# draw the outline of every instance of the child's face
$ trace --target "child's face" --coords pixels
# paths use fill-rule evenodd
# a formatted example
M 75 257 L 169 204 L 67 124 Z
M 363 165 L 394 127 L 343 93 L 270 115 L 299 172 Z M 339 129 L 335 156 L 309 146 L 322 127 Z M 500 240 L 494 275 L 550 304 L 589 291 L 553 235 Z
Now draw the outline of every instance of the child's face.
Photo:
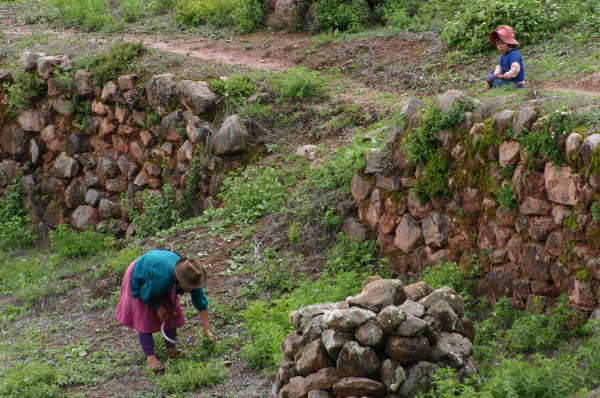
M 496 40 L 496 47 L 498 51 L 502 54 L 503 54 L 507 53 L 510 49 L 510 46 L 498 38 Z

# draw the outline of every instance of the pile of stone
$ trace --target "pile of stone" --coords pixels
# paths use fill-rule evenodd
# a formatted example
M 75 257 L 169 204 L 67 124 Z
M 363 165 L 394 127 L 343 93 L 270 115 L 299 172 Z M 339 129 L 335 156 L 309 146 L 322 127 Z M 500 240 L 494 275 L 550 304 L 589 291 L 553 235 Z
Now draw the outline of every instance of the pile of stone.
M 472 345 L 475 335 L 473 322 L 465 316 L 464 301 L 456 291 L 447 287 L 434 291 L 423 281 L 404 287 L 401 281 L 393 279 L 381 279 L 376 277 L 364 280 L 362 293 L 343 302 L 310 305 L 292 312 L 288 317 L 295 330 L 286 337 L 280 346 L 283 352 L 281 363 L 269 398 L 383 397 L 409 398 L 431 388 L 434 373 L 441 367 L 450 367 L 456 369 L 456 376 L 461 379 L 476 372 L 476 364 L 472 358 Z

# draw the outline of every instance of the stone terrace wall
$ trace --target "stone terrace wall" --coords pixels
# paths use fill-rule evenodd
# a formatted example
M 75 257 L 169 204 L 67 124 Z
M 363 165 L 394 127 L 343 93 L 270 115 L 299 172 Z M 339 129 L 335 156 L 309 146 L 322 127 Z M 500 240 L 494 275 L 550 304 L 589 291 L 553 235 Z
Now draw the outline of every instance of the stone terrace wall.
M 390 397 L 412 398 L 420 391 L 426 391 L 431 388 L 432 376 L 438 368 L 447 366 L 456 369 L 456 377 L 461 379 L 476 373 L 476 362 L 471 358 L 475 333 L 472 321 L 465 317 L 464 301 L 452 288 L 444 288 L 434 291 L 423 281 L 404 287 L 400 281 L 370 278 L 364 281 L 362 293 L 339 303 L 314 304 L 294 311 L 288 317 L 295 330 L 285 338 L 281 345 L 283 356 L 270 396 L 274 398 Z
M 81 230 L 113 220 L 113 233 L 123 234 L 129 229 L 119 197 L 124 193 L 131 197 L 143 189 L 159 190 L 166 181 L 177 189 L 182 189 L 188 181 L 192 159 L 200 159 L 200 181 L 194 189 L 196 194 L 195 213 L 213 204 L 221 182 L 233 157 L 246 149 L 251 140 L 246 123 L 236 115 L 228 117 L 219 129 L 204 119 L 213 114 L 218 97 L 211 92 L 206 82 L 179 80 L 171 74 L 153 76 L 142 86 L 136 76 L 122 76 L 102 87 L 93 86 L 93 76 L 83 70 L 76 71 L 74 88 L 51 75 L 55 67 L 70 71 L 71 62 L 68 56 L 47 56 L 37 53 L 23 53 L 23 68 L 40 77 L 47 89 L 47 97 L 39 98 L 34 107 L 20 112 L 15 121 L 5 113 L 1 115 L 0 190 L 22 173 L 21 186 L 27 195 L 24 205 L 33 223 L 41 227 L 55 228 L 60 224 L 68 223 Z M 84 120 L 75 119 L 74 100 L 91 110 Z M 159 125 L 147 126 L 148 112 L 161 116 Z M 0 90 L 0 111 L 7 109 L 8 94 Z M 0 83 L 11 82 L 11 70 L 0 71 Z M 163 175 L 163 166 L 166 162 L 168 175 Z
M 400 172 L 396 175 L 384 175 L 379 172 L 383 156 L 376 149 L 366 153 L 367 166 L 363 172 L 355 175 L 352 182 L 353 202 L 341 204 L 337 208 L 345 215 L 344 228 L 347 234 L 361 238 L 373 231 L 393 267 L 399 274 L 417 274 L 425 267 L 442 262 L 458 262 L 465 273 L 469 272 L 475 258 L 483 275 L 479 285 L 492 301 L 500 297 L 511 297 L 520 308 L 530 308 L 535 302 L 553 304 L 561 293 L 567 293 L 570 303 L 585 311 L 597 309 L 600 296 L 600 225 L 594 222 L 591 210 L 591 203 L 597 200 L 600 187 L 600 175 L 589 175 L 586 171 L 594 158 L 600 135 L 594 134 L 587 137 L 577 132 L 566 132 L 566 139 L 559 143 L 567 163 L 555 166 L 538 159 L 532 169 L 527 168 L 517 137 L 524 132 L 536 131 L 547 116 L 541 116 L 541 101 L 530 101 L 519 109 L 500 111 L 485 120 L 492 123 L 493 134 L 505 140 L 497 147 L 490 144 L 485 157 L 476 157 L 475 163 L 455 170 L 449 181 L 454 196 L 422 202 L 417 199 L 411 186 L 414 178 L 403 172 L 411 169 L 406 166 L 405 156 L 399 149 L 399 143 L 405 132 L 418 125 L 421 115 L 415 112 L 425 103 L 412 99 L 403 110 L 409 119 L 407 125 L 390 146 L 391 154 Z M 493 193 L 480 186 L 470 186 L 460 190 L 455 188 L 457 178 L 480 168 L 488 170 L 495 189 L 511 183 L 518 202 L 514 208 L 501 207 Z M 436 137 L 456 164 L 467 154 L 467 148 L 454 140 L 457 130 L 445 130 L 437 133 Z M 468 115 L 462 130 L 479 137 L 486 124 L 471 122 L 487 118 L 477 109 Z M 450 91 L 439 98 L 438 109 L 448 109 L 454 101 L 466 97 L 459 91 Z M 504 177 L 497 169 L 515 167 L 513 176 Z M 507 127 L 512 127 L 512 138 L 505 139 Z

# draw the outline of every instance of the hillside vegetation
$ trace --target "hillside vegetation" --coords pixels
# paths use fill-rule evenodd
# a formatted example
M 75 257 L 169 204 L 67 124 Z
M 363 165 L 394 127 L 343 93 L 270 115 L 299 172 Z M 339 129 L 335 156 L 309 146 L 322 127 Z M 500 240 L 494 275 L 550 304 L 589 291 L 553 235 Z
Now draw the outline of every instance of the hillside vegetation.
M 429 105 L 450 87 L 470 93 L 482 107 L 499 108 L 556 95 L 544 110 L 549 114 L 597 103 L 599 97 L 561 91 L 574 87 L 598 88 L 600 7 L 596 1 L 478 0 L 471 2 L 390 0 L 372 8 L 367 1 L 321 0 L 315 3 L 315 23 L 307 27 L 309 44 L 297 56 L 308 64 L 277 72 L 258 71 L 230 65 L 207 63 L 149 49 L 143 42 L 113 45 L 122 34 L 198 35 L 223 42 L 252 39 L 238 34 L 278 28 L 267 23 L 272 12 L 261 0 L 67 0 L 23 1 L 0 1 L 0 9 L 15 21 L 47 27 L 80 29 L 88 33 L 57 40 L 42 33 L 15 35 L 11 26 L 0 26 L 0 34 L 8 43 L 0 48 L 0 68 L 18 70 L 20 54 L 27 51 L 74 55 L 74 65 L 89 71 L 103 83 L 129 72 L 145 77 L 169 71 L 196 80 L 206 80 L 221 99 L 215 121 L 235 113 L 247 119 L 258 148 L 238 158 L 240 167 L 223 181 L 218 194 L 220 205 L 192 218 L 185 202 L 163 186 L 162 195 L 149 199 L 143 213 L 129 212 L 140 232 L 137 236 L 117 239 L 105 229 L 76 233 L 65 225 L 51 231 L 31 223 L 23 209 L 21 180 L 6 181 L 0 210 L 0 397 L 266 397 L 281 356 L 279 343 L 290 330 L 288 312 L 312 303 L 342 300 L 358 292 L 366 276 L 397 277 L 408 283 L 423 279 L 433 287 L 451 286 L 467 300 L 468 316 L 474 320 L 477 335 L 474 357 L 480 367 L 478 376 L 459 384 L 449 369 L 438 372 L 433 390 L 421 396 L 434 398 L 463 397 L 592 397 L 600 395 L 600 331 L 598 323 L 582 319 L 562 298 L 557 306 L 545 313 L 518 312 L 506 298 L 491 304 L 477 289 L 477 269 L 467 275 L 455 263 L 442 263 L 417 275 L 394 275 L 374 240 L 354 241 L 342 234 L 338 204 L 350 198 L 350 182 L 355 172 L 364 169 L 366 148 L 388 149 L 386 132 L 399 131 L 406 122 L 399 111 L 409 96 L 421 98 Z M 181 358 L 168 361 L 165 375 L 155 375 L 145 369 L 145 360 L 134 335 L 113 319 L 122 277 L 129 263 L 150 248 L 168 248 L 199 259 L 207 266 L 211 282 L 207 290 L 217 344 L 203 340 L 191 303 L 183 302 L 189 323 L 178 335 L 186 354 Z M 527 64 L 528 86 L 520 91 L 494 90 L 479 95 L 483 78 L 499 57 L 487 46 L 489 30 L 500 24 L 514 25 Z M 5 123 L 40 94 L 37 82 L 18 72 L 12 77 L 17 84 L 3 83 L 0 122 Z M 590 133 L 599 131 L 600 113 L 583 112 L 568 127 Z M 402 41 L 412 49 L 425 42 L 427 49 L 397 58 L 384 47 L 390 38 Z M 276 93 L 273 101 L 246 101 L 267 84 Z M 313 158 L 295 155 L 296 148 L 309 143 L 319 147 Z M 554 143 L 541 136 L 529 145 L 550 152 Z M 433 186 L 422 182 L 424 196 L 444 194 Z M 405 151 L 419 157 L 418 136 Z M 156 335 L 159 357 L 167 356 Z M 315 52 L 326 64 L 310 58 Z

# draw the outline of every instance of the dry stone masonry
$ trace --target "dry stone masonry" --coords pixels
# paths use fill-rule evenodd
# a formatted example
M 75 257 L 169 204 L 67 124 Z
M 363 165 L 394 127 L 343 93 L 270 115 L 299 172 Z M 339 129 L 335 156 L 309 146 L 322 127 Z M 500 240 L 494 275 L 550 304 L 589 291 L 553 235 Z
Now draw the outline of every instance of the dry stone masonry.
M 55 228 L 60 224 L 68 223 L 80 230 L 105 224 L 111 219 L 113 232 L 117 234 L 134 233 L 127 221 L 120 198 L 123 193 L 133 198 L 137 192 L 147 189 L 158 191 L 166 182 L 176 189 L 183 189 L 188 182 L 192 158 L 200 159 L 200 181 L 194 190 L 198 193 L 195 209 L 198 213 L 215 203 L 215 196 L 233 158 L 253 143 L 245 121 L 234 114 L 217 127 L 205 119 L 212 120 L 218 98 L 210 89 L 207 82 L 179 80 L 173 74 L 154 75 L 144 84 L 138 76 L 122 76 L 102 87 L 94 86 L 92 75 L 83 70 L 76 71 L 73 85 L 66 84 L 52 75 L 53 69 L 71 70 L 71 59 L 67 56 L 51 56 L 29 52 L 22 55 L 23 68 L 39 77 L 47 87 L 47 97 L 38 99 L 34 107 L 20 112 L 16 119 L 1 114 L 0 190 L 22 173 L 21 185 L 27 195 L 24 205 L 33 223 L 43 228 Z M 74 101 L 84 105 L 89 111 L 82 120 L 75 118 Z M 11 82 L 11 70 L 0 71 L 0 83 Z M 1 105 L 6 109 L 8 94 L 0 90 Z M 148 125 L 148 114 L 157 115 L 158 125 Z
M 443 262 L 457 262 L 466 274 L 477 272 L 481 276 L 479 286 L 492 302 L 501 297 L 510 297 L 519 308 L 530 308 L 534 305 L 553 305 L 560 294 L 567 294 L 570 303 L 586 313 L 597 309 L 600 297 L 600 224 L 594 221 L 591 204 L 599 199 L 600 176 L 587 171 L 598 155 L 599 134 L 586 135 L 582 130 L 564 132 L 564 138 L 558 144 L 565 160 L 564 164 L 553 165 L 539 158 L 532 164 L 527 164 L 517 137 L 521 134 L 538 131 L 548 117 L 542 114 L 542 103 L 551 99 L 527 101 L 520 109 L 510 110 L 477 108 L 467 115 L 464 125 L 436 133 L 439 145 L 445 150 L 451 163 L 464 166 L 455 167 L 448 181 L 453 196 L 423 201 L 417 199 L 412 184 L 421 171 L 408 165 L 400 143 L 405 134 L 419 125 L 424 116 L 416 112 L 426 104 L 413 98 L 402 110 L 407 119 L 406 127 L 395 133 L 389 148 L 397 174 L 382 174 L 381 159 L 365 152 L 367 164 L 363 172 L 355 174 L 351 184 L 352 201 L 338 206 L 339 213 L 345 215 L 343 227 L 346 234 L 359 239 L 374 234 L 393 268 L 400 275 L 417 275 L 426 267 Z M 485 156 L 476 155 L 473 163 L 463 163 L 469 149 L 456 137 L 460 133 L 482 138 L 486 128 L 499 139 L 500 145 L 489 145 Z M 457 180 L 484 168 L 491 177 L 491 189 L 477 182 L 461 188 L 456 188 Z M 511 186 L 516 198 L 516 206 L 509 208 L 500 205 L 493 190 L 507 185 Z M 462 91 L 452 90 L 439 97 L 438 106 L 440 110 L 449 109 L 455 101 L 466 98 Z M 509 176 L 501 175 L 499 167 L 515 171 Z
M 363 282 L 363 290 L 357 297 L 349 297 L 345 302 L 310 305 L 290 313 L 289 320 L 294 329 L 284 340 L 281 345 L 283 356 L 270 396 L 274 398 L 390 397 L 412 398 L 420 391 L 426 391 L 431 388 L 433 374 L 439 367 L 450 367 L 456 369 L 456 376 L 461 379 L 476 373 L 476 364 L 471 357 L 475 335 L 473 322 L 465 316 L 464 301 L 452 288 L 444 288 L 434 291 L 423 281 L 405 287 L 400 280 L 371 277 Z

